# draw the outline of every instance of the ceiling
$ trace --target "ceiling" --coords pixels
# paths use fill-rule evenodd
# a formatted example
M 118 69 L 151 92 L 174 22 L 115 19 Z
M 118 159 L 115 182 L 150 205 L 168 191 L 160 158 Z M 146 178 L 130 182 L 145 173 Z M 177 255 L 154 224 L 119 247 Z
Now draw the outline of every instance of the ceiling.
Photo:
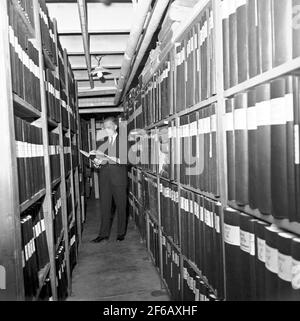
M 59 37 L 63 48 L 66 48 L 75 77 L 78 81 L 79 95 L 79 107 L 84 108 L 99 108 L 114 107 L 114 98 L 116 91 L 116 82 L 120 76 L 121 67 L 134 17 L 134 7 L 131 0 L 87 0 L 87 16 L 88 26 L 89 46 L 92 68 L 95 68 L 98 64 L 95 56 L 103 56 L 101 63 L 102 66 L 110 70 L 111 74 L 105 77 L 107 81 L 103 82 L 99 80 L 94 82 L 94 89 L 91 89 L 86 61 L 82 35 L 78 5 L 76 0 L 47 0 L 50 17 L 57 19 Z

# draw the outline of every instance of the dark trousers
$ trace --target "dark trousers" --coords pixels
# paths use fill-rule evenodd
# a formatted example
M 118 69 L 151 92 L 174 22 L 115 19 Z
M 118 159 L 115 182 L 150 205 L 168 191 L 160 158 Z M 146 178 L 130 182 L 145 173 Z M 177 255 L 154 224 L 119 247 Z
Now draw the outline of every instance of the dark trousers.
M 99 236 L 104 237 L 109 237 L 110 234 L 112 214 L 112 200 L 114 200 L 117 212 L 117 217 L 118 225 L 117 230 L 118 236 L 122 236 L 126 234 L 127 210 L 127 185 L 116 185 L 112 184 L 108 178 L 107 180 L 100 181 L 100 201 L 101 219 L 101 223 Z

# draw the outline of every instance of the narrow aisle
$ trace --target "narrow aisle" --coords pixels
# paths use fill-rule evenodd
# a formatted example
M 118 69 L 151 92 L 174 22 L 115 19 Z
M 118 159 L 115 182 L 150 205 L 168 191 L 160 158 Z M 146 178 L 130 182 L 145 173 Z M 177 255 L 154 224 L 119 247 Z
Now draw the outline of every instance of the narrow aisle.
M 116 242 L 116 226 L 117 218 L 115 217 L 109 242 L 97 244 L 90 243 L 97 235 L 100 219 L 99 202 L 91 199 L 88 203 L 87 220 L 83 235 L 83 241 L 79 253 L 78 263 L 73 272 L 73 280 L 72 284 L 73 292 L 68 301 L 75 301 L 87 300 L 92 301 L 153 301 L 157 300 L 162 301 L 168 301 L 169 298 L 165 290 L 161 290 L 161 284 L 160 279 L 155 269 L 147 252 L 145 245 L 141 243 L 139 233 L 131 219 L 129 220 L 127 236 L 124 242 Z

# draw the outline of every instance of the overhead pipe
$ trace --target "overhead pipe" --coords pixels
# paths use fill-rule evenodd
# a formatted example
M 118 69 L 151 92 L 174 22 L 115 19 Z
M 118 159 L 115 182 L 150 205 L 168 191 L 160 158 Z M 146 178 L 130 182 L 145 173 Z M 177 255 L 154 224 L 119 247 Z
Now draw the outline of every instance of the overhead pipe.
M 152 0 L 140 0 L 137 5 L 137 9 L 135 12 L 135 18 L 136 20 L 132 27 L 127 44 L 127 47 L 124 56 L 121 69 L 120 78 L 118 82 L 117 91 L 115 101 L 119 102 L 120 98 L 125 86 L 125 81 L 129 76 L 133 58 L 136 52 L 137 45 L 142 34 L 144 27 L 149 11 L 151 7 Z
M 164 13 L 168 5 L 170 0 L 161 0 L 157 1 L 153 10 L 152 16 L 148 26 L 142 43 L 138 53 L 135 59 L 135 61 L 129 78 L 126 84 L 125 90 L 123 91 L 123 95 L 126 93 L 129 88 L 139 66 L 153 38 L 153 36 L 157 29 L 160 23 Z M 121 95 L 117 95 L 115 99 L 115 104 L 117 105 L 119 104 L 122 93 L 119 94 Z
M 81 27 L 85 57 L 88 72 L 91 89 L 95 88 L 94 87 L 94 83 L 93 79 L 91 75 L 92 70 L 91 65 L 90 47 L 89 43 L 88 24 L 88 20 L 87 9 L 86 0 L 77 0 L 80 19 Z

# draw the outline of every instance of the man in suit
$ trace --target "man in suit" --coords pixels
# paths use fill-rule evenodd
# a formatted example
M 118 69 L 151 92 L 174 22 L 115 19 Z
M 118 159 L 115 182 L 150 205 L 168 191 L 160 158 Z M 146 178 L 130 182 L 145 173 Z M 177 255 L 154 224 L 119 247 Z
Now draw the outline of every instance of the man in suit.
M 99 236 L 91 242 L 99 243 L 108 239 L 110 234 L 112 209 L 112 200 L 114 200 L 117 212 L 118 223 L 117 232 L 118 234 L 117 241 L 124 241 L 126 232 L 127 196 L 128 170 L 127 167 L 127 137 L 119 137 L 117 130 L 118 126 L 116 120 L 111 117 L 104 120 L 104 132 L 106 135 L 104 142 L 96 151 L 96 157 L 95 161 L 100 164 L 99 174 L 100 186 L 100 196 L 101 224 L 99 234 Z

